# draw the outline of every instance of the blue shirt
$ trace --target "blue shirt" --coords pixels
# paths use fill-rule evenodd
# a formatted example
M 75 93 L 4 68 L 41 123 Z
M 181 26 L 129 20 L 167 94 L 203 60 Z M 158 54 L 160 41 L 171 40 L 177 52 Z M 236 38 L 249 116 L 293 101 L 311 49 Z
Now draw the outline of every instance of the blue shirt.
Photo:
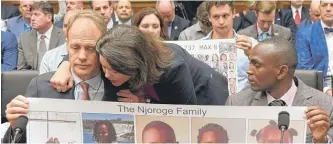
M 245 89 L 249 87 L 248 79 L 248 75 L 247 75 L 246 71 L 249 66 L 249 60 L 248 56 L 246 56 L 243 50 L 238 48 L 237 49 L 237 80 L 238 78 L 237 92 L 241 92 L 240 91 Z M 205 37 L 201 39 L 204 40 L 210 40 L 212 39 L 212 35 L 213 31 L 212 31 Z M 252 47 L 253 47 L 258 44 L 258 41 L 253 38 L 249 37 L 251 39 L 252 43 Z M 236 38 L 238 34 L 234 31 L 234 35 L 233 39 L 237 39 Z
M 43 57 L 40 66 L 40 70 L 39 68 L 40 74 L 41 74 L 49 72 L 56 71 L 59 65 L 62 61 L 64 56 L 68 55 L 67 54 L 67 50 L 66 41 L 64 44 L 59 46 L 59 47 L 53 49 L 46 52 Z
M 18 45 L 17 40 L 14 34 L 5 31 L 1 31 L 1 71 L 6 71 L 15 70 L 17 66 L 18 52 Z

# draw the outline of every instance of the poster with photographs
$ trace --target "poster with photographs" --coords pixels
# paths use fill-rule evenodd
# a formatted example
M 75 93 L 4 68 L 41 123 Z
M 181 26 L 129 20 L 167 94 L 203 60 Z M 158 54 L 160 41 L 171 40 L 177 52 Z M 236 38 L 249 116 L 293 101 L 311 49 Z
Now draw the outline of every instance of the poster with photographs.
M 278 126 L 278 116 L 280 111 L 287 111 L 290 115 L 290 121 L 289 128 L 284 133 L 283 143 L 305 143 L 307 133 L 307 127 L 306 120 L 303 118 L 305 107 L 276 107 L 252 106 L 248 107 L 244 106 L 209 106 L 187 105 L 176 105 L 154 104 L 89 101 L 69 100 L 51 99 L 29 98 L 29 111 L 28 116 L 29 120 L 27 128 L 27 143 L 264 143 L 280 143 L 281 132 Z
M 204 62 L 226 77 L 228 78 L 229 92 L 231 94 L 233 94 L 237 92 L 237 49 L 235 46 L 235 40 L 231 39 L 227 39 L 223 40 L 208 40 L 186 41 L 167 41 L 168 43 L 172 43 L 177 44 L 187 51 L 194 57 Z

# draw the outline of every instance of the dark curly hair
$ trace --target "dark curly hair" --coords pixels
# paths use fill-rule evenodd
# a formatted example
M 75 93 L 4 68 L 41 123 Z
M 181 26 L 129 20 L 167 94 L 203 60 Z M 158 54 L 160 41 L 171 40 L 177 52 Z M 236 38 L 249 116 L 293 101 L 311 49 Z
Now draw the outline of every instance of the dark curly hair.
M 218 141 L 217 143 L 228 143 L 229 138 L 228 137 L 227 131 L 220 125 L 213 123 L 209 123 L 207 124 L 206 125 L 199 129 L 199 133 L 197 137 L 197 143 L 200 143 L 201 142 L 201 138 L 204 133 L 205 132 L 210 131 L 214 131 L 220 138 L 224 138 L 220 140 L 222 141 Z
M 115 129 L 112 123 L 106 120 L 101 120 L 103 121 L 99 121 L 94 125 L 93 132 L 94 141 L 95 140 L 97 141 L 95 142 L 99 142 L 98 135 L 99 131 L 98 133 L 99 126 L 104 125 L 106 125 L 108 129 L 109 134 L 108 138 L 109 136 L 108 140 L 111 140 L 108 142 L 112 143 L 110 142 L 115 142 L 117 140 L 116 133 Z

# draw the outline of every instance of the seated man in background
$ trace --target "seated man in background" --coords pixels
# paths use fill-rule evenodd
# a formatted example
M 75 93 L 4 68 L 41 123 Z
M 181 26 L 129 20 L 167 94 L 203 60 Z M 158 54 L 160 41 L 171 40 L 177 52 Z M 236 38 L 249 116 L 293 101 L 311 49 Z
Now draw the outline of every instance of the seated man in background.
M 44 55 L 47 51 L 62 45 L 65 41 L 62 30 L 57 27 L 53 25 L 53 8 L 51 4 L 47 2 L 41 1 L 43 2 L 36 2 L 32 5 L 31 10 L 32 13 L 31 20 L 33 30 L 22 34 L 19 40 L 18 48 L 19 52 L 18 59 L 18 63 L 17 70 L 38 70 L 42 59 Z
M 101 70 L 99 61 L 98 54 L 95 48 L 96 43 L 99 38 L 106 33 L 106 26 L 103 17 L 97 13 L 91 10 L 81 10 L 68 25 L 67 34 L 68 42 L 67 44 L 69 59 L 71 67 L 71 71 L 74 76 L 75 87 L 66 92 L 62 93 L 57 92 L 50 83 L 50 79 L 54 74 L 54 72 L 47 73 L 35 77 L 30 83 L 27 89 L 25 97 L 20 95 L 16 97 L 7 105 L 6 116 L 12 127 L 19 116 L 28 114 L 29 102 L 26 97 L 48 98 L 61 99 L 86 100 L 105 101 L 116 101 L 117 97 L 113 98 L 109 96 L 109 90 L 112 88 L 104 88 L 110 86 L 110 81 L 105 79 L 104 74 Z M 12 131 L 10 127 L 4 137 L 3 142 L 7 143 L 11 142 Z M 17 139 L 21 143 L 26 143 L 26 132 L 24 132 L 22 137 Z
M 292 42 L 291 33 L 290 29 L 284 27 L 276 24 L 274 24 L 274 20 L 276 12 L 276 2 L 270 1 L 258 1 L 255 6 L 255 10 L 257 17 L 257 23 L 242 30 L 238 31 L 238 34 L 244 35 L 255 38 L 256 40 L 260 41 L 276 36 L 282 37 L 291 42 Z
M 118 18 L 115 13 L 113 6 L 115 7 L 116 4 L 112 4 L 112 1 L 90 1 L 90 4 L 93 10 L 98 13 L 102 15 L 107 26 L 107 29 L 111 29 L 112 28 L 119 23 L 117 21 Z
M 205 37 L 201 40 L 220 39 L 234 39 L 236 40 L 237 54 L 237 74 L 238 80 L 237 91 L 243 90 L 244 89 L 248 87 L 248 83 L 247 79 L 246 70 L 248 66 L 249 63 L 248 58 L 248 54 L 251 50 L 258 42 L 253 38 L 242 35 L 238 35 L 233 28 L 234 8 L 234 2 L 232 1 L 208 1 L 207 4 L 207 9 L 209 16 L 209 21 L 211 22 L 213 30 Z M 220 22 L 223 21 L 223 23 Z
M 296 51 L 292 44 L 286 40 L 278 37 L 274 37 L 263 41 L 253 48 L 249 55 L 250 63 L 248 70 L 247 70 L 249 82 L 251 85 L 251 89 L 244 90 L 228 98 L 226 105 L 233 106 L 306 106 L 307 108 L 304 115 L 307 120 L 307 124 L 309 128 L 306 135 L 306 143 L 326 143 L 332 140 L 333 134 L 333 103 L 332 105 L 333 98 L 328 96 L 321 92 L 306 85 L 298 78 L 294 76 L 297 64 L 297 56 Z
M 33 1 L 31 0 L 20 0 L 19 9 L 21 13 L 21 15 L 19 16 L 13 17 L 7 20 L 7 27 L 8 31 L 12 32 L 16 37 L 18 42 L 20 37 L 23 32 L 27 32 L 32 30 L 31 23 L 31 15 L 32 17 L 31 11 L 31 7 L 33 3 Z
M 17 65 L 18 51 L 18 44 L 15 35 L 9 32 L 3 31 L 1 31 L 1 70 L 2 72 L 5 71 L 15 70 Z
M 41 74 L 49 72 L 56 71 L 59 65 L 62 61 L 65 55 L 66 56 L 68 54 L 67 51 L 67 44 L 66 42 L 62 45 L 61 45 L 58 47 L 46 52 L 42 59 L 39 71 L 40 73 Z M 63 31 L 65 39 L 67 39 L 67 28 L 69 21 L 69 19 L 79 13 L 80 10 L 78 9 L 73 9 L 71 10 L 66 12 L 63 23 L 64 24 L 63 29 Z
M 320 1 L 316 0 L 312 0 L 309 11 L 309 17 L 308 17 L 301 22 L 298 26 L 298 28 L 299 30 L 303 28 L 307 27 L 317 21 L 320 20 L 320 12 L 319 7 L 320 5 Z
M 196 14 L 197 22 L 193 25 L 187 28 L 181 32 L 179 36 L 179 40 L 196 40 L 200 39 L 204 37 L 212 30 L 211 25 L 208 18 L 208 13 L 206 9 L 206 2 L 202 2 L 199 6 Z
M 333 15 L 333 0 L 322 0 L 319 7 L 321 16 L 321 20 L 314 23 L 310 26 L 303 29 L 299 30 L 297 34 L 296 47 L 298 58 L 298 62 L 297 69 L 315 70 L 323 72 L 324 83 L 324 87 L 323 91 L 328 95 L 332 96 L 332 80 L 331 76 L 333 75 Z
M 175 15 L 175 5 L 174 1 L 168 0 L 164 0 L 162 1 L 157 1 L 156 4 L 156 8 L 158 12 L 162 18 L 164 22 L 164 30 L 169 38 L 169 40 L 178 40 L 180 33 L 190 25 L 190 21 L 186 19 L 182 18 L 177 15 Z
M 73 9 L 81 9 L 81 11 L 84 7 L 83 1 L 75 0 L 65 0 L 66 8 L 66 12 L 67 12 Z M 54 23 L 55 27 L 56 25 L 57 27 L 62 29 L 64 24 L 64 17 L 58 21 Z M 62 2 L 59 2 L 59 6 L 60 4 Z
M 118 18 L 118 24 L 124 24 L 131 25 L 132 23 L 132 18 L 134 18 L 134 13 L 132 7 L 131 2 L 127 0 L 119 0 L 116 7 L 116 14 Z

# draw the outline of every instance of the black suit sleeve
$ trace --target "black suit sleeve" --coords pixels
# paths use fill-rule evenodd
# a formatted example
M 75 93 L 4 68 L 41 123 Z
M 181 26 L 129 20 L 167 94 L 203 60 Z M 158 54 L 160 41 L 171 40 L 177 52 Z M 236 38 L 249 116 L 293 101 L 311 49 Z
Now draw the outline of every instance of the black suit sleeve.
M 25 96 L 28 97 L 38 97 L 38 88 L 37 77 L 36 77 L 34 78 L 33 78 L 29 84 L 25 93 Z M 10 143 L 11 137 L 13 136 L 12 129 L 13 128 L 9 127 L 5 134 L 3 139 L 3 143 Z M 20 140 L 16 143 L 26 143 L 26 131 L 24 131 L 21 138 L 16 138 Z
M 164 88 L 166 92 L 170 92 L 173 93 L 169 95 L 167 99 L 168 103 L 175 104 L 197 104 L 197 99 L 195 93 L 191 75 L 188 66 L 184 63 L 180 65 L 171 69 L 166 76 L 167 81 L 168 81 Z

